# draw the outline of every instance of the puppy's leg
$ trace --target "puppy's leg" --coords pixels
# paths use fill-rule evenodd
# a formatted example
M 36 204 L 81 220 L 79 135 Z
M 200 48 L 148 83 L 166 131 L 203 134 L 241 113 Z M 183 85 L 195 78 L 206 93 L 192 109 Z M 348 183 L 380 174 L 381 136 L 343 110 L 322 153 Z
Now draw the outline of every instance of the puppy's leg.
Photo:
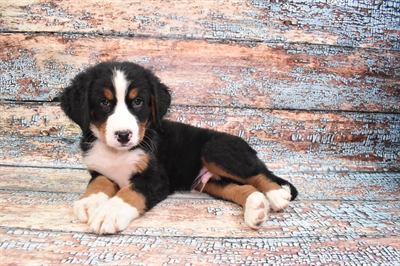
M 220 198 L 231 201 L 243 207 L 244 213 L 244 220 L 247 225 L 253 229 L 257 229 L 267 220 L 268 216 L 269 204 L 265 196 L 259 191 L 251 185 L 239 185 L 228 181 L 224 182 L 223 180 L 210 180 L 204 185 L 200 184 L 195 188 L 218 198 Z
M 87 187 L 86 191 L 74 204 L 74 212 L 78 219 L 82 222 L 87 222 L 90 218 L 94 210 L 99 206 L 106 202 L 117 193 L 118 189 L 118 185 L 108 179 L 105 176 L 99 175 L 93 177 L 89 183 Z
M 295 199 L 297 195 L 297 191 L 295 187 L 287 181 L 280 178 L 271 173 L 264 164 L 257 156 L 257 154 L 244 140 L 234 136 L 226 135 L 219 137 L 215 137 L 203 147 L 202 158 L 203 167 L 207 168 L 209 172 L 215 175 L 231 179 L 238 183 L 251 185 L 260 191 L 264 193 L 270 202 L 270 206 L 274 211 L 278 211 L 287 207 L 290 201 Z
M 288 182 L 276 176 L 271 173 L 267 174 L 259 174 L 251 177 L 247 179 L 248 183 L 254 186 L 261 191 L 265 193 L 266 196 L 270 203 L 271 209 L 275 211 L 279 211 L 287 207 L 288 207 L 289 203 L 291 199 L 297 196 L 297 190 Z M 293 189 L 293 194 L 291 193 Z
M 163 174 L 158 172 L 156 168 L 149 166 L 143 173 L 133 175 L 130 184 L 120 189 L 116 195 L 96 209 L 91 216 L 89 220 L 90 227 L 96 234 L 112 234 L 123 230 L 128 227 L 131 221 L 137 218 L 145 212 L 153 207 L 159 202 L 165 199 L 169 194 L 168 179 Z
M 209 170 L 212 174 L 230 179 L 241 184 L 248 184 L 254 187 L 258 190 L 264 193 L 270 202 L 271 209 L 275 211 L 279 211 L 287 207 L 290 201 L 294 199 L 297 195 L 297 191 L 295 187 L 288 182 L 276 176 L 271 173 L 269 175 L 260 173 L 268 171 L 264 165 L 259 165 L 259 170 L 255 171 L 253 170 L 243 174 L 244 171 L 240 171 L 243 173 L 237 173 L 237 175 L 232 174 L 231 169 L 227 170 L 223 169 L 219 166 L 214 163 L 203 162 L 203 166 Z M 257 172 L 261 174 L 251 175 L 251 172 Z M 250 169 L 246 165 L 242 165 L 246 169 Z
M 146 201 L 144 196 L 139 192 L 132 190 L 131 184 L 120 190 L 118 193 L 104 204 L 100 206 L 94 211 L 89 220 L 90 227 L 96 234 L 112 234 L 123 230 L 128 227 L 128 226 L 132 220 L 137 218 L 146 211 Z

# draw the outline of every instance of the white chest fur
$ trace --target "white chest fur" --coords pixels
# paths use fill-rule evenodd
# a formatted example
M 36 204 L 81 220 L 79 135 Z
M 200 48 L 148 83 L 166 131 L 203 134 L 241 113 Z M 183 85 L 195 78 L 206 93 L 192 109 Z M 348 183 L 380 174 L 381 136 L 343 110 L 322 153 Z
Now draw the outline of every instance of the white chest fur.
M 88 154 L 84 156 L 83 160 L 89 170 L 95 171 L 105 176 L 109 179 L 116 183 L 121 188 L 129 184 L 129 181 L 132 175 L 138 172 L 138 167 L 143 159 L 143 157 L 146 157 L 145 152 L 141 149 L 136 149 L 132 151 L 121 151 L 110 148 L 101 141 L 100 140 L 96 140 L 93 145 Z

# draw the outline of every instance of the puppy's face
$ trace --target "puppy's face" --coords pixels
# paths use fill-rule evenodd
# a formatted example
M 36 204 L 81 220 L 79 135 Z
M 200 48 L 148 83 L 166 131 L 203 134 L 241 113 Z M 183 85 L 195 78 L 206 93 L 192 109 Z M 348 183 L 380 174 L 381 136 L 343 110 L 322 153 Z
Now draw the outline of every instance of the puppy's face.
M 113 69 L 112 74 L 108 78 L 96 80 L 89 95 L 91 123 L 90 128 L 94 135 L 99 138 L 110 147 L 118 149 L 129 149 L 139 144 L 144 137 L 146 126 L 151 115 L 151 103 L 150 84 L 141 76 L 130 77 L 126 70 Z
M 61 107 L 70 118 L 80 126 L 85 135 L 89 129 L 93 135 L 104 142 L 108 146 L 118 150 L 128 150 L 136 146 L 143 140 L 146 130 L 147 125 L 154 122 L 157 127 L 161 127 L 161 119 L 167 110 L 170 103 L 170 95 L 167 87 L 161 83 L 151 72 L 138 65 L 131 63 L 117 63 L 102 63 L 89 69 L 75 77 L 71 86 L 65 89 L 61 98 Z

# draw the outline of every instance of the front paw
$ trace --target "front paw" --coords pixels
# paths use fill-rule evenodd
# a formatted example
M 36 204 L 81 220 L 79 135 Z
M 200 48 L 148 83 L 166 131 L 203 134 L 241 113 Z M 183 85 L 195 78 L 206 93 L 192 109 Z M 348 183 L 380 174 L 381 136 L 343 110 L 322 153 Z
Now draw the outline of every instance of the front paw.
M 82 198 L 75 202 L 73 207 L 74 211 L 74 213 L 78 219 L 82 222 L 86 223 L 90 218 L 94 210 L 99 206 L 104 203 L 108 201 L 109 197 L 104 193 L 100 192 L 99 193 L 93 194 L 87 197 Z
M 121 231 L 128 227 L 128 226 L 132 220 L 141 216 L 136 208 L 126 203 L 120 198 L 115 196 L 104 204 L 100 206 L 94 211 L 89 220 L 89 224 L 92 231 L 98 234 L 113 234 Z
M 291 197 L 290 191 L 290 187 L 285 185 L 280 189 L 276 190 L 272 190 L 266 193 L 266 196 L 270 203 L 270 205 L 273 211 L 279 211 L 285 208 L 289 205 Z

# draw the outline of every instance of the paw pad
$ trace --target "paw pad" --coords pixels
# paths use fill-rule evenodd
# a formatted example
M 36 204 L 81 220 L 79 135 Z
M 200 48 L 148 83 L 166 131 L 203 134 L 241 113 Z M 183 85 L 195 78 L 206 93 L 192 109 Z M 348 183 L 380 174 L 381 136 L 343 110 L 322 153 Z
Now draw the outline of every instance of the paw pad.
M 267 220 L 268 216 L 269 205 L 267 200 L 265 196 L 260 192 L 254 192 L 247 198 L 245 206 L 244 217 L 245 222 L 250 228 L 257 229 Z

